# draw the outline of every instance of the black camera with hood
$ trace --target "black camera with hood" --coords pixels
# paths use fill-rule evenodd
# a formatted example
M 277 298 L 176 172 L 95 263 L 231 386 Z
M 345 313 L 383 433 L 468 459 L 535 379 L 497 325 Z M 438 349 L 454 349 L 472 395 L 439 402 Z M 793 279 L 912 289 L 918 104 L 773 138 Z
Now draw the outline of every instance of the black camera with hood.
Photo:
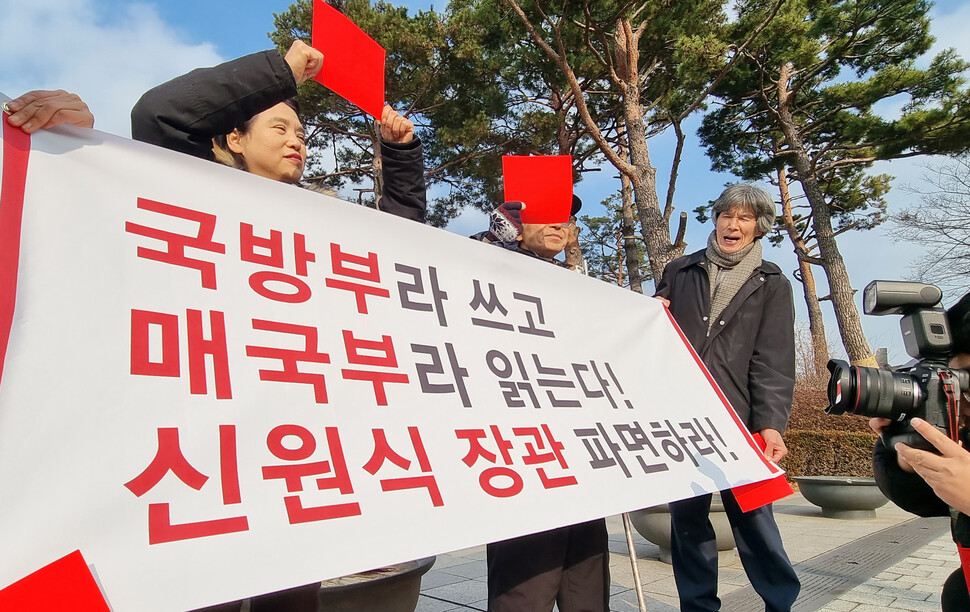
M 970 375 L 966 371 L 949 369 L 948 364 L 951 353 L 970 352 L 970 293 L 948 312 L 941 307 L 942 291 L 934 285 L 897 281 L 872 281 L 864 290 L 864 313 L 871 315 L 902 314 L 900 325 L 907 353 L 917 361 L 915 365 L 894 370 L 854 366 L 840 360 L 830 360 L 828 364 L 830 375 L 827 390 L 829 404 L 825 411 L 830 414 L 846 413 L 891 419 L 892 423 L 882 431 L 883 443 L 891 450 L 898 441 L 913 447 L 936 452 L 935 448 L 911 427 L 910 419 L 918 417 L 933 425 L 951 439 L 958 440 L 959 420 L 958 402 L 962 391 L 970 387 Z

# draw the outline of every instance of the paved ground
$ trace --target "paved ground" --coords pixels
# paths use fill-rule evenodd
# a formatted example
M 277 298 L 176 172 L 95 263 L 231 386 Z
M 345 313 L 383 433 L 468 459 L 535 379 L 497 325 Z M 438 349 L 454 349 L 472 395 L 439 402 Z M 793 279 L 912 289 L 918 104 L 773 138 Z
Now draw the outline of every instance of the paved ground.
M 868 577 L 827 576 L 840 586 L 831 589 L 832 601 L 818 602 L 818 592 L 813 599 L 805 592 L 805 603 L 795 606 L 802 612 L 821 610 L 827 612 L 924 611 L 939 610 L 939 595 L 944 579 L 960 565 L 954 544 L 950 541 L 945 519 L 919 522 L 931 543 L 909 550 L 906 544 L 866 537 L 891 528 L 905 529 L 915 517 L 890 504 L 876 510 L 876 518 L 849 520 L 824 518 L 819 509 L 797 494 L 775 504 L 775 513 L 788 553 L 799 572 L 818 572 L 819 560 L 838 558 L 840 550 L 862 556 L 857 563 L 867 564 L 865 547 L 853 546 L 854 542 L 874 542 L 903 560 Z M 483 546 L 438 556 L 434 567 L 424 577 L 417 612 L 486 610 L 485 551 Z M 670 566 L 659 561 L 659 547 L 634 534 L 637 563 L 646 601 L 646 609 L 652 612 L 677 611 L 677 594 Z M 611 558 L 611 609 L 620 612 L 635 612 L 638 608 L 631 563 L 620 517 L 609 517 Z M 752 602 L 750 587 L 735 551 L 723 553 L 719 564 L 719 594 L 724 600 L 724 612 L 762 611 L 764 607 Z

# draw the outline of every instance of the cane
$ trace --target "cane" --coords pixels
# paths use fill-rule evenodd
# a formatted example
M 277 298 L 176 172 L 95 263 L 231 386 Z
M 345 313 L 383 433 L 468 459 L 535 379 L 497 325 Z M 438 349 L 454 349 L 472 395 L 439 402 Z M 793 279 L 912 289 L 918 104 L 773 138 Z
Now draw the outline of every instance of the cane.
M 622 517 L 633 574 L 635 588 L 638 600 L 639 612 L 646 612 L 646 607 L 639 572 L 636 553 L 633 538 L 631 521 L 628 513 L 622 513 Z

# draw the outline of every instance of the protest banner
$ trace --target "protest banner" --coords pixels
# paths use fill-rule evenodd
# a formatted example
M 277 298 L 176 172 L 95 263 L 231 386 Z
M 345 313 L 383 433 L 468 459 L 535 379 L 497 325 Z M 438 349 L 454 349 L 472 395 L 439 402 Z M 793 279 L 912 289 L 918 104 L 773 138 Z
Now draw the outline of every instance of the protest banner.
M 194 608 L 565 525 L 769 478 L 773 473 L 658 300 L 451 233 L 205 161 L 91 130 L 61 127 L 27 136 L 4 122 L 0 206 L 0 486 L 0 589 L 79 549 L 114 611 Z

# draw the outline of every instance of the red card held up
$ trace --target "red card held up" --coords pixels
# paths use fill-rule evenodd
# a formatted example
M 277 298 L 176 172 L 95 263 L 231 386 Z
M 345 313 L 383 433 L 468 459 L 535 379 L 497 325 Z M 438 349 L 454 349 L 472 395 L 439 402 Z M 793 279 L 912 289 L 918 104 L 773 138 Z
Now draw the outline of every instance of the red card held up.
M 321 0 L 313 0 L 312 45 L 324 55 L 322 70 L 313 78 L 379 120 L 382 114 L 385 98 L 385 50 L 347 17 Z
M 748 512 L 793 494 L 793 491 L 784 474 L 781 474 L 768 480 L 738 486 L 731 489 L 738 504 L 742 511 Z M 752 435 L 760 448 L 764 450 L 766 444 L 758 432 Z
M 527 206 L 520 212 L 523 223 L 538 224 L 565 223 L 569 221 L 573 192 L 572 160 L 570 156 L 503 156 L 504 195 L 505 201 L 523 201 Z
M 86 612 L 111 612 L 80 551 L 76 551 L 38 570 L 16 582 L 0 590 L 0 610 L 15 612 L 51 612 L 67 610 L 82 610 Z

